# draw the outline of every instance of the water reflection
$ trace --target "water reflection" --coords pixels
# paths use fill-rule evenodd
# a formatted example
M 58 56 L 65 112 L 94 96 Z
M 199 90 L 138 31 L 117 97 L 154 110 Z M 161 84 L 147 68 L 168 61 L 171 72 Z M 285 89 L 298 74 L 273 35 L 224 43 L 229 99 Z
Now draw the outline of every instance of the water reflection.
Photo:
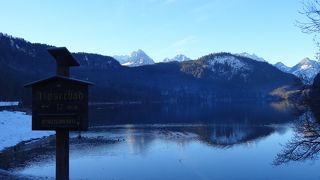
M 183 105 L 165 104 L 149 104 L 145 105 L 141 104 L 127 105 L 116 105 L 94 106 L 91 107 L 89 112 L 90 116 L 90 126 L 97 126 L 129 124 L 200 124 L 231 124 L 235 123 L 242 124 L 269 124 L 276 123 L 276 124 L 289 122 L 305 110 L 299 107 L 291 105 L 281 105 L 281 102 L 269 104 L 267 103 L 247 103 L 241 102 L 243 103 L 234 103 L 204 104 L 187 104 Z
M 77 154 L 89 156 L 98 156 L 113 155 L 109 150 L 116 149 L 117 152 L 123 144 L 126 144 L 129 154 L 146 155 L 156 141 L 162 140 L 168 142 L 173 142 L 179 146 L 184 147 L 193 142 L 198 142 L 212 148 L 217 149 L 233 148 L 234 146 L 243 145 L 247 146 L 254 142 L 255 143 L 275 133 L 282 134 L 287 130 L 287 126 L 283 125 L 268 125 L 270 126 L 262 125 L 224 124 L 187 124 L 183 125 L 133 125 L 102 127 L 91 128 L 89 132 L 82 133 L 80 140 L 77 133 L 71 134 L 70 143 L 70 152 L 77 152 Z M 35 142 L 14 147 L 0 153 L 0 169 L 13 170 L 23 169 L 31 165 L 40 164 L 44 162 L 53 164 L 55 160 L 55 136 Z
M 284 146 L 280 153 L 278 153 L 274 161 L 274 165 L 279 165 L 288 163 L 292 161 L 297 161 L 314 160 L 318 157 L 320 150 L 320 124 L 318 119 L 313 115 L 317 113 L 310 111 L 306 112 L 297 119 L 294 124 L 294 135 L 292 139 Z
M 232 127 L 227 127 L 227 125 L 212 125 L 208 126 L 200 125 L 189 125 L 183 126 L 174 125 L 170 126 L 158 126 L 154 127 L 148 126 L 142 126 L 100 128 L 94 129 L 90 132 L 82 134 L 84 139 L 79 140 L 74 136 L 71 142 L 70 158 L 71 178 L 100 179 L 171 179 L 201 179 L 201 177 L 208 179 L 260 179 L 267 176 L 265 174 L 250 172 L 258 166 L 270 174 L 281 170 L 269 168 L 271 160 L 275 156 L 273 152 L 279 149 L 275 146 L 282 139 L 283 128 L 272 126 L 261 126 L 249 127 L 236 125 Z M 49 148 L 46 146 L 32 146 L 28 145 L 19 155 L 20 164 L 12 164 L 16 159 L 18 151 L 15 156 L 8 154 L 11 158 L 8 168 L 12 171 L 30 175 L 54 177 L 54 148 Z M 288 132 L 286 130 L 283 136 L 287 136 Z M 240 171 L 238 170 L 242 168 L 249 169 Z M 283 177 L 276 175 L 277 178 L 283 179 Z M 229 174 L 230 170 L 234 174 Z
M 10 148 L 0 153 L 0 169 L 9 170 L 17 169 L 21 169 L 31 164 L 43 163 L 43 161 L 55 163 L 55 139 L 54 135 L 36 142 L 20 145 Z M 100 136 L 92 137 L 82 137 L 80 140 L 75 133 L 70 139 L 70 151 L 79 151 L 84 154 L 88 154 L 92 153 L 92 149 L 97 149 L 101 147 L 107 147 L 112 146 L 117 143 L 120 143 L 124 139 L 110 139 L 104 138 Z
M 261 138 L 265 137 L 273 133 L 276 130 L 272 127 L 262 126 L 245 126 L 237 124 L 232 124 L 234 125 L 226 125 L 215 127 L 207 127 L 197 133 L 202 134 L 198 137 L 200 137 L 202 141 L 203 141 L 210 145 L 217 147 L 229 147 L 234 145 L 250 143 L 252 141 L 256 141 Z
M 77 138 L 77 133 L 71 134 L 70 156 L 71 160 L 71 177 L 94 179 L 100 178 L 107 179 L 145 179 L 145 175 L 154 179 L 167 179 L 171 177 L 158 171 L 164 169 L 175 174 L 180 179 L 198 179 L 203 176 L 209 179 L 255 179 L 264 177 L 252 170 L 259 167 L 270 174 L 278 173 L 277 178 L 283 179 L 283 170 L 271 168 L 271 163 L 275 155 L 280 149 L 279 142 L 285 142 L 291 135 L 291 131 L 288 125 L 298 116 L 302 114 L 303 110 L 287 104 L 283 104 L 243 103 L 241 104 L 214 104 L 209 106 L 201 105 L 185 105 L 181 106 L 156 104 L 150 105 L 135 105 L 123 106 L 119 105 L 105 106 L 92 106 L 90 112 L 90 131 L 81 133 L 82 138 Z M 0 169 L 40 176 L 54 176 L 55 148 L 55 141 L 54 136 L 43 140 L 14 147 L 0 153 Z M 246 168 L 251 171 L 239 171 Z M 125 174 L 120 170 L 126 168 Z M 106 174 L 104 168 L 109 168 Z M 229 170 L 234 172 L 230 175 Z M 296 177 L 305 177 L 302 175 Z

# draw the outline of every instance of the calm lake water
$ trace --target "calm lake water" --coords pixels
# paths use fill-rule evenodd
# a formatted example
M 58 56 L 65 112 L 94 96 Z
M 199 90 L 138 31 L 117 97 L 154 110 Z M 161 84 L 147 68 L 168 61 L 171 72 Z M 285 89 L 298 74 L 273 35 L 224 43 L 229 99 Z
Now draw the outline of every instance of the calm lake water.
M 179 106 L 161 105 L 93 106 L 90 112 L 90 131 L 81 133 L 82 139 L 77 139 L 78 133 L 71 133 L 70 162 L 70 179 L 138 179 L 181 179 L 185 180 L 234 179 L 320 179 L 320 162 L 316 160 L 317 152 L 312 153 L 307 157 L 305 152 L 310 152 L 307 145 L 294 148 L 300 152 L 288 154 L 293 146 L 302 142 L 308 141 L 310 137 L 315 138 L 314 134 L 310 135 L 313 129 L 319 131 L 316 121 L 310 111 L 299 111 L 291 108 L 286 104 L 239 104 L 235 105 L 225 104 Z M 23 174 L 44 177 L 55 177 L 55 158 L 54 143 L 49 140 L 48 145 L 40 147 L 36 146 L 31 148 L 15 158 L 20 162 L 12 163 L 2 163 L 0 168 Z M 316 150 L 320 145 L 311 144 L 312 150 Z M 299 131 L 299 127 L 303 127 L 303 132 Z M 316 123 L 309 127 L 311 123 Z

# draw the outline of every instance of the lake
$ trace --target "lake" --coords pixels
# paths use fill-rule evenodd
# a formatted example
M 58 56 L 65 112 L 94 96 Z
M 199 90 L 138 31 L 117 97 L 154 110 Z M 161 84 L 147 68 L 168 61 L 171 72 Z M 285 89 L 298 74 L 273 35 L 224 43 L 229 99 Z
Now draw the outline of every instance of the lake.
M 70 179 L 77 179 L 160 179 L 178 179 L 191 180 L 198 179 L 202 180 L 213 179 L 320 179 L 320 163 L 317 159 L 317 153 L 320 149 L 317 134 L 320 130 L 316 119 L 311 111 L 307 109 L 300 109 L 284 103 L 239 103 L 235 105 L 218 103 L 220 104 L 166 105 L 157 104 L 143 105 L 139 104 L 123 105 L 107 105 L 91 106 L 90 113 L 90 130 L 86 132 L 71 132 L 70 159 Z M 30 143 L 29 147 L 13 155 L 9 153 L 0 156 L 3 160 L 0 164 L 1 168 L 17 173 L 39 177 L 55 177 L 55 156 L 54 137 L 49 137 L 42 143 Z

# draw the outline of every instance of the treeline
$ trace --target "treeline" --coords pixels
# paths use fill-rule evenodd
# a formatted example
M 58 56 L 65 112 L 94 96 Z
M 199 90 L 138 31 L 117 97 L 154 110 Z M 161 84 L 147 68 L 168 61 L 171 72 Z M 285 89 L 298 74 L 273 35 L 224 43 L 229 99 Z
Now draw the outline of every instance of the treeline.
M 270 96 L 271 91 L 282 86 L 287 86 L 294 89 L 299 89 L 302 85 L 299 79 L 292 75 L 280 71 L 268 63 L 255 61 L 251 59 L 226 53 L 211 54 L 194 61 L 164 63 L 135 67 L 128 67 L 122 66 L 112 57 L 95 54 L 83 53 L 73 53 L 74 56 L 82 66 L 71 69 L 71 75 L 76 78 L 93 82 L 95 84 L 90 89 L 90 100 L 98 102 L 104 101 L 111 102 L 136 101 L 143 102 L 168 102 L 179 103 L 191 101 L 222 101 L 254 99 L 257 100 L 274 100 L 274 97 Z M 41 79 L 55 74 L 55 61 L 49 54 L 46 49 L 52 46 L 41 44 L 34 44 L 21 39 L 15 38 L 0 33 L 0 100 L 22 100 L 27 103 L 30 102 L 30 90 L 23 88 L 24 84 L 31 81 Z M 235 69 L 229 62 L 212 64 L 212 60 L 219 58 L 225 58 L 236 59 L 245 64 L 246 68 L 242 69 Z

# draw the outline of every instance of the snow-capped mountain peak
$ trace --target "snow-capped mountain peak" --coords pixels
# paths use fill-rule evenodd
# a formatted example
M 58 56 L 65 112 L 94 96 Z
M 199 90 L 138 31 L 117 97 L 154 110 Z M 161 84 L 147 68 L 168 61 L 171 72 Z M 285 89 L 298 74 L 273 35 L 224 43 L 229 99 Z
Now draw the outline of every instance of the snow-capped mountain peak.
M 117 60 L 120 64 L 122 64 L 126 62 L 127 62 L 130 57 L 129 55 L 114 55 L 113 58 Z
M 303 59 L 299 62 L 300 66 L 299 68 L 303 70 L 305 70 L 311 68 L 316 64 L 318 64 L 317 62 L 312 60 L 308 58 L 305 58 Z
M 299 62 L 299 64 L 303 64 L 313 62 L 311 61 L 314 61 L 309 58 L 307 57 L 303 59 Z
M 312 84 L 315 77 L 320 71 L 320 64 L 318 61 L 312 60 L 309 58 L 304 58 L 298 63 L 294 66 L 293 67 L 289 67 L 285 65 L 281 62 L 274 64 L 275 67 L 284 72 L 290 73 L 293 74 L 301 79 L 304 84 Z
M 242 52 L 244 53 L 235 54 L 243 57 L 246 57 L 257 61 L 264 62 L 268 62 L 266 60 L 254 54 L 248 54 L 250 53 Z
M 219 64 L 226 65 L 232 68 L 233 71 L 238 71 L 242 69 L 248 69 L 248 65 L 244 62 L 233 56 L 218 56 L 208 61 L 210 66 L 214 66 L 215 64 Z
M 286 66 L 285 64 L 281 62 L 278 62 L 274 64 L 275 67 L 284 72 L 289 72 L 290 71 L 290 67 Z
M 136 51 L 131 52 L 131 57 L 142 57 L 147 56 L 145 52 L 143 50 L 139 49 Z
M 170 59 L 171 58 L 166 58 L 162 61 L 164 62 L 168 62 L 177 61 L 179 62 L 191 60 L 191 59 L 186 56 L 182 54 L 179 54 L 177 55 Z
M 154 63 L 153 59 L 148 56 L 143 50 L 139 49 L 137 51 L 133 51 L 130 55 L 126 55 L 114 56 L 112 56 L 122 64 L 122 65 L 127 66 L 138 66 L 150 64 L 154 64 Z
M 313 82 L 314 77 L 319 73 L 320 69 L 320 64 L 318 61 L 312 60 L 308 58 L 304 58 L 296 65 L 291 68 L 289 72 L 297 76 L 306 84 L 312 84 Z
M 217 53 L 204 56 L 198 59 L 201 63 L 203 68 L 210 70 L 211 72 L 215 74 L 215 78 L 219 77 L 220 78 L 224 78 L 227 80 L 229 80 L 235 77 L 240 77 L 245 80 L 246 80 L 248 74 L 251 72 L 252 68 L 251 62 L 236 55 L 234 55 L 229 53 L 225 53 L 221 52 L 223 53 Z M 255 60 L 250 60 L 253 61 Z

